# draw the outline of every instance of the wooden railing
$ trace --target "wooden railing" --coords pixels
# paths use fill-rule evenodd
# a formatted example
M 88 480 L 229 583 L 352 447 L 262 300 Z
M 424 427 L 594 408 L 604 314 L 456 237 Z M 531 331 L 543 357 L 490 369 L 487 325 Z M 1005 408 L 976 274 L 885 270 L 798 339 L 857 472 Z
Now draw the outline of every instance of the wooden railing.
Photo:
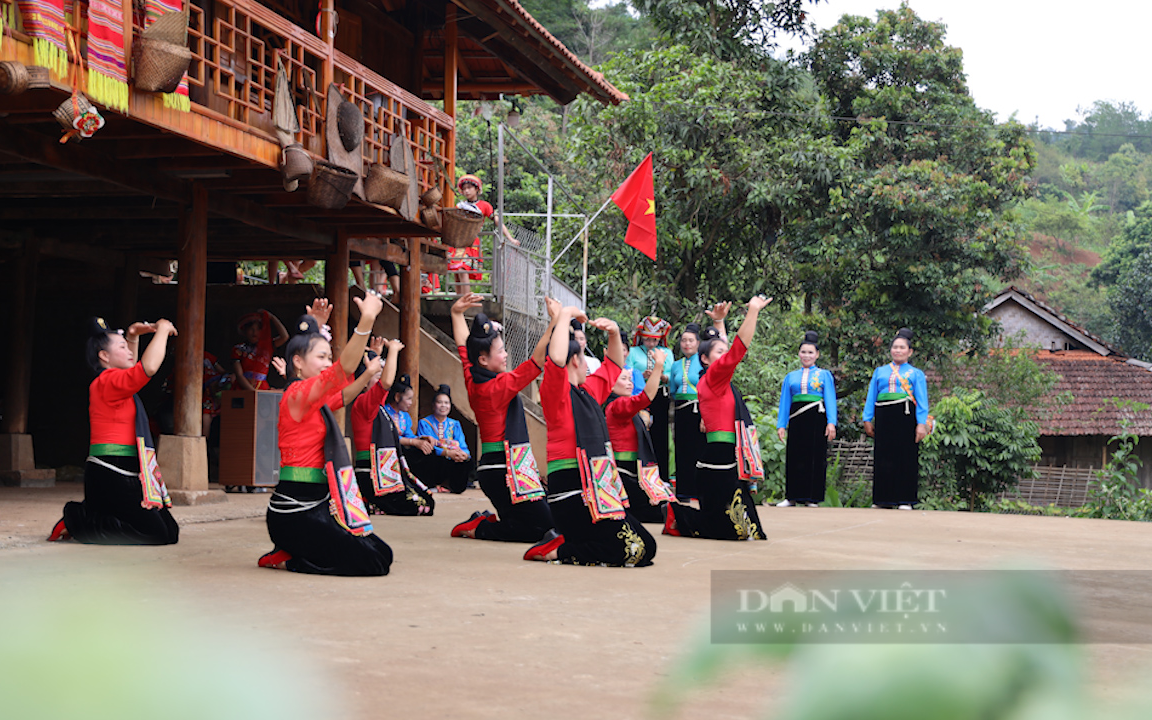
M 397 134 L 410 144 L 417 165 L 421 193 L 435 185 L 447 194 L 454 160 L 449 155 L 454 124 L 453 118 L 329 45 L 320 38 L 253 0 L 207 0 L 203 7 L 194 3 L 190 9 L 189 45 L 193 54 L 188 73 L 189 92 L 194 112 L 220 115 L 270 141 L 274 137 L 272 115 L 278 57 L 282 60 L 289 77 L 301 130 L 297 139 L 314 154 L 324 155 L 323 118 L 327 78 L 336 83 L 344 97 L 359 106 L 365 117 L 365 161 L 389 163 L 391 135 Z M 86 45 L 82 30 L 87 10 L 84 0 L 77 0 L 70 29 L 82 53 Z M 4 12 L 7 40 L 28 40 L 7 20 L 19 14 L 14 0 L 0 0 L 0 14 Z M 134 20 L 135 36 L 143 30 L 138 15 Z M 124 2 L 130 12 L 133 2 Z

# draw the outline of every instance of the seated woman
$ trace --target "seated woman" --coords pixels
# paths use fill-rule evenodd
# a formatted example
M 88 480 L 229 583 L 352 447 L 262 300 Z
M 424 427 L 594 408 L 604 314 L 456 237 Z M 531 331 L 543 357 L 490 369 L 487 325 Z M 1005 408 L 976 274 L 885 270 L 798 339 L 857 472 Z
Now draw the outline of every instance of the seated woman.
M 441 487 L 455 494 L 463 493 L 472 478 L 475 466 L 460 422 L 448 416 L 452 409 L 451 390 L 447 384 L 441 384 L 436 392 L 432 414 L 421 419 L 418 426 L 419 436 L 434 438 L 434 449 L 432 454 L 424 456 L 415 471 L 420 475 L 431 478 L 436 478 Z
M 491 321 L 481 312 L 476 315 L 469 330 L 464 311 L 482 306 L 482 296 L 471 293 L 457 300 L 451 311 L 453 332 L 471 407 L 476 417 L 481 443 L 477 475 L 478 484 L 495 509 L 496 515 L 480 510 L 452 529 L 451 536 L 511 542 L 536 543 L 554 526 L 529 439 L 524 408 L 519 393 L 539 375 L 544 364 L 548 338 L 556 322 L 559 306 L 555 300 L 545 298 L 551 323 L 538 342 L 531 357 L 511 371 L 506 370 L 508 355 L 498 324 Z
M 416 436 L 415 426 L 410 413 L 414 398 L 410 375 L 402 374 L 397 378 L 388 391 L 384 410 L 392 422 L 399 439 L 400 447 L 409 466 L 414 468 L 419 465 L 425 456 L 432 454 L 435 446 L 431 437 Z M 440 484 L 433 478 L 428 478 L 427 484 L 433 487 Z
M 659 389 L 660 377 L 654 373 L 649 375 L 641 393 L 633 395 L 634 382 L 633 371 L 626 368 L 622 371 L 612 390 L 605 412 L 609 435 L 623 486 L 629 500 L 629 512 L 643 523 L 664 523 L 665 503 L 673 498 L 670 489 L 661 478 L 648 427 L 651 420 L 646 410 Z M 663 362 L 664 350 L 658 348 L 654 352 L 657 364 Z
M 617 323 L 601 317 L 586 325 L 609 333 L 608 349 L 600 369 L 588 377 L 579 343 L 571 336 L 570 319 L 588 322 L 583 312 L 571 306 L 561 309 L 550 341 L 540 394 L 548 430 L 548 499 L 556 527 L 526 553 L 525 560 L 556 560 L 569 564 L 633 567 L 650 565 L 657 551 L 655 539 L 627 510 L 601 404 L 606 401 L 625 360 L 625 351 Z
M 366 342 L 383 302 L 374 293 L 354 300 L 360 311 L 359 322 L 335 364 L 329 342 L 320 335 L 317 320 L 308 314 L 297 322 L 298 333 L 289 342 L 286 355 L 289 383 L 281 399 L 279 417 L 280 479 L 268 508 L 266 521 L 274 549 L 259 559 L 258 566 L 284 569 L 304 573 L 353 576 L 375 576 L 388 574 L 393 557 L 391 548 L 374 534 L 357 486 L 344 440 L 332 411 L 344 406 L 343 390 L 352 382 L 352 375 L 364 354 Z M 368 372 L 374 375 L 379 366 L 369 366 Z
M 730 349 L 714 327 L 706 329 L 699 351 L 704 368 L 697 386 L 701 415 L 705 428 L 706 442 L 697 464 L 696 477 L 700 509 L 670 503 L 664 534 L 727 540 L 762 540 L 766 537 L 751 494 L 750 481 L 762 478 L 763 473 L 755 427 L 741 395 L 731 382 L 737 365 L 743 358 L 755 331 L 758 314 L 771 300 L 761 295 L 749 300 L 747 314 Z
M 136 545 L 166 545 L 178 542 L 179 527 L 168 509 L 171 503 L 156 464 L 155 450 L 143 405 L 136 393 L 155 375 L 164 360 L 168 338 L 177 332 L 169 320 L 162 319 L 154 323 L 134 323 L 125 331 L 111 331 L 102 318 L 92 318 L 87 347 L 87 361 L 96 375 L 89 388 L 90 446 L 84 474 L 84 501 L 66 503 L 61 520 L 57 522 L 48 539 L 54 541 L 72 538 L 82 543 Z M 139 335 L 156 333 L 137 363 Z

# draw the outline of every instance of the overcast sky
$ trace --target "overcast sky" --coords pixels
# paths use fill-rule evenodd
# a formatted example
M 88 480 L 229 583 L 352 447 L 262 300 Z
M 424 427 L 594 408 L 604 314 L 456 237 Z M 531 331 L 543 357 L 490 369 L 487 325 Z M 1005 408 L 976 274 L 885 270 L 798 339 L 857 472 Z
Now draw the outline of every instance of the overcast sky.
M 1093 4 L 1015 0 L 909 0 L 909 5 L 921 18 L 946 24 L 945 43 L 962 49 L 970 91 L 979 106 L 994 111 L 1001 121 L 1015 113 L 1020 121 L 1028 124 L 1039 118 L 1040 126 L 1062 129 L 1064 119 L 1078 119 L 1077 107 L 1089 107 L 1095 100 L 1132 101 L 1146 117 L 1152 110 L 1152 82 L 1147 75 L 1150 67 L 1149 38 L 1152 4 L 1146 0 L 1123 0 Z M 832 0 L 809 7 L 809 18 L 821 29 L 833 26 L 844 13 L 874 18 L 877 9 L 899 7 L 899 0 Z

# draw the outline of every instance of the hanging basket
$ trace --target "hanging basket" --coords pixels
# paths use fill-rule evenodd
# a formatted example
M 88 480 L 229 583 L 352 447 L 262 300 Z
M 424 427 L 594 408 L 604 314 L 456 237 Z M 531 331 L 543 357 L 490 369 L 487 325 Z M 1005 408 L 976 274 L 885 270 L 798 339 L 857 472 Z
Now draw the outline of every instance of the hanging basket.
M 178 45 L 187 45 L 187 36 L 189 21 L 189 3 L 185 2 L 182 10 L 168 12 L 161 15 L 141 33 L 141 37 L 151 40 L 165 42 Z
M 388 206 L 398 211 L 407 192 L 409 183 L 407 175 L 380 164 L 372 164 L 369 169 L 368 176 L 365 182 L 365 198 L 368 202 Z
M 427 207 L 435 207 L 439 202 L 443 196 L 442 191 L 437 187 L 432 187 L 420 196 L 420 200 L 423 205 Z
M 300 143 L 292 143 L 282 148 L 281 165 L 281 170 L 284 181 L 288 183 L 310 177 L 313 170 L 313 160 Z
M 142 36 L 133 43 L 134 84 L 137 89 L 148 92 L 165 93 L 175 92 L 188 69 L 191 59 L 191 50 L 185 45 L 180 45 L 169 42 L 150 39 Z
M 434 207 L 425 207 L 420 210 L 419 216 L 422 224 L 431 229 L 436 230 L 440 230 L 442 222 L 440 213 L 438 209 Z
M 62 102 L 53 113 L 55 117 L 65 131 L 68 140 L 77 141 L 84 137 L 89 137 L 104 124 L 104 120 L 91 102 L 83 94 L 75 94 Z
M 483 215 L 456 208 L 443 209 L 442 243 L 446 245 L 457 248 L 465 248 L 471 246 L 479 235 L 485 219 Z
M 25 67 L 29 77 L 29 81 L 28 85 L 29 89 L 41 89 L 51 87 L 51 81 L 49 68 L 41 66 L 30 65 Z
M 28 69 L 21 63 L 13 61 L 0 62 L 0 94 L 14 95 L 19 94 L 28 89 L 30 80 Z
M 309 180 L 307 198 L 309 203 L 320 208 L 338 210 L 345 207 L 359 178 L 357 173 L 325 161 L 319 161 L 315 163 Z

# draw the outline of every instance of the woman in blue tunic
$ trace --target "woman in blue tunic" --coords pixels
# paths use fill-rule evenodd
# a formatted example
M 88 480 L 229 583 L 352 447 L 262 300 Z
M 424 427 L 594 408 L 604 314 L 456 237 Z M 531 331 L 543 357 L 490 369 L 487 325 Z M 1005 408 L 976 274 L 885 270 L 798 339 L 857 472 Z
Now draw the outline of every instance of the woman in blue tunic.
M 927 428 L 929 408 L 926 379 L 923 372 L 908 363 L 912 353 L 913 332 L 907 328 L 900 328 L 890 347 L 891 363 L 876 369 L 869 384 L 863 415 L 865 433 L 874 439 L 873 507 L 896 507 L 909 511 L 918 501 L 918 445 L 928 434 Z
M 785 499 L 776 506 L 783 507 L 804 504 L 814 508 L 825 498 L 827 443 L 836 437 L 837 408 L 833 375 L 829 371 L 815 366 L 819 356 L 817 332 L 807 331 L 799 348 L 800 369 L 789 372 L 783 380 L 778 412 L 777 433 L 781 440 L 786 440 L 786 478 Z
M 429 478 L 436 478 L 438 483 L 455 494 L 463 493 L 472 477 L 475 466 L 460 422 L 448 416 L 452 409 L 450 388 L 447 384 L 440 384 L 435 396 L 433 414 L 420 419 L 417 432 L 422 437 L 432 438 L 434 444 L 433 453 L 425 456 L 414 471 Z

